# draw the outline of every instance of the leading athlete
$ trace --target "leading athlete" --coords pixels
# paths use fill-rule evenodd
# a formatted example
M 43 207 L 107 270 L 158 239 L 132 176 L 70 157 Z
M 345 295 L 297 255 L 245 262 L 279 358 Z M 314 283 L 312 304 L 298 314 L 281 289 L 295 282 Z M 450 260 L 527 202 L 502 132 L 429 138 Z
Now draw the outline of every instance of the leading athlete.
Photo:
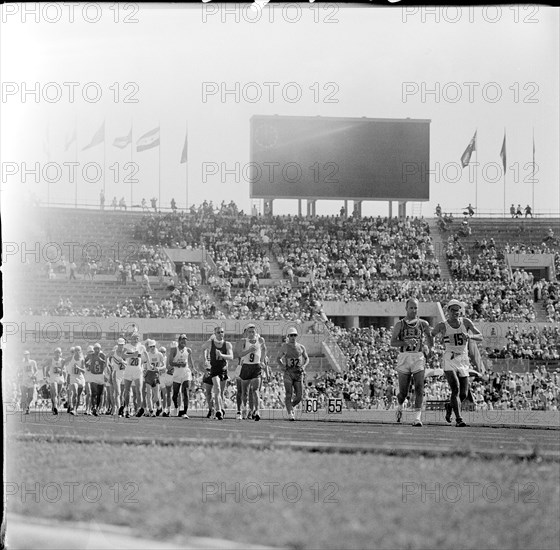
M 466 399 L 469 389 L 469 378 L 470 362 L 468 352 L 469 340 L 482 341 L 483 337 L 479 330 L 475 327 L 471 320 L 463 316 L 464 304 L 456 299 L 451 299 L 447 305 L 447 319 L 437 324 L 432 333 L 435 338 L 442 337 L 445 349 L 442 361 L 443 370 L 451 390 L 450 402 L 446 404 L 446 421 L 450 424 L 454 412 L 457 427 L 467 427 L 461 415 L 461 402 Z
M 418 427 L 422 426 L 421 416 L 424 392 L 424 380 L 426 357 L 433 345 L 433 339 L 428 322 L 418 317 L 418 310 L 419 302 L 413 298 L 409 298 L 406 302 L 406 316 L 398 321 L 393 328 L 391 346 L 399 348 L 399 352 L 397 360 L 397 367 L 399 390 L 397 397 L 398 404 L 396 416 L 397 422 L 401 423 L 403 404 L 408 394 L 411 376 L 413 378 L 415 395 L 415 417 L 412 425 Z

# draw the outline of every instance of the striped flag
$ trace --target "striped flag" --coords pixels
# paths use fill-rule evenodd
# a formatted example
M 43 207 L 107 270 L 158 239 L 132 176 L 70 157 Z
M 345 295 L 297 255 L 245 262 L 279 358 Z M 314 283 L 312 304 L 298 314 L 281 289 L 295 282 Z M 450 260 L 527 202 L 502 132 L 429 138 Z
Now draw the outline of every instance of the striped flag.
M 90 143 L 81 150 L 83 151 L 104 142 L 105 140 L 105 120 L 99 129 L 95 134 L 92 139 Z
M 152 148 L 160 146 L 160 129 L 158 125 L 158 127 L 148 132 L 140 137 L 137 142 L 137 152 L 141 152 Z
M 187 129 L 184 145 L 182 152 L 180 163 L 182 164 L 187 162 L 188 158 L 188 127 Z
M 127 136 L 119 137 L 115 138 L 114 143 L 113 141 L 113 146 L 123 149 L 132 143 L 132 126 Z
M 465 168 L 470 162 L 471 157 L 472 153 L 476 150 L 476 143 L 477 131 L 475 131 L 475 133 L 469 144 L 461 157 L 461 163 L 463 168 Z
M 504 130 L 504 137 L 502 146 L 500 154 L 501 160 L 502 158 L 502 162 L 504 173 L 505 175 L 506 171 L 506 167 L 507 163 L 506 156 L 506 135 Z

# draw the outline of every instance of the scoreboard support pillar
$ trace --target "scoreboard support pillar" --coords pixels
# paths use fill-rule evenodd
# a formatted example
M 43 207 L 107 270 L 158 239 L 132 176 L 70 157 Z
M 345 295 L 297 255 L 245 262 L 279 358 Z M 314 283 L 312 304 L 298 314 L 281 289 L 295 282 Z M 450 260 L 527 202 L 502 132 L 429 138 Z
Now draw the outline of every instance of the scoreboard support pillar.
M 399 219 L 405 219 L 406 217 L 406 207 L 407 201 L 399 201 L 398 204 L 398 215 Z
M 312 199 L 308 199 L 310 200 L 307 200 L 307 216 L 313 216 L 313 218 L 316 214 L 316 200 Z
M 298 216 L 301 217 L 302 217 L 302 199 L 298 199 Z
M 354 201 L 353 212 L 353 217 L 357 218 L 361 218 L 362 216 L 362 202 L 361 200 L 359 201 Z

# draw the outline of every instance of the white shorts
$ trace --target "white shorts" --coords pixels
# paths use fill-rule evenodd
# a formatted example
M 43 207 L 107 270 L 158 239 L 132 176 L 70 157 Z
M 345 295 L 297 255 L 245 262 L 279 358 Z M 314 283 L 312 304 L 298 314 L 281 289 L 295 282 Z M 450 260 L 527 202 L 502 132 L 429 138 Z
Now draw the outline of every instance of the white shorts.
M 171 387 L 173 382 L 173 376 L 165 372 L 159 376 L 161 386 Z
M 69 385 L 71 385 L 75 387 L 77 389 L 78 387 L 82 387 L 82 389 L 85 385 L 85 381 L 83 377 L 77 378 L 73 378 L 71 377 L 69 381 Z
M 459 355 L 455 354 L 455 352 L 445 351 L 443 358 L 442 364 L 444 372 L 447 371 L 454 371 L 458 377 L 468 377 L 470 369 L 470 363 L 469 358 L 467 353 Z
M 91 374 L 90 377 L 89 381 L 90 383 L 94 383 L 100 385 L 104 385 L 105 383 L 105 379 L 103 374 Z
M 175 383 L 180 383 L 192 380 L 192 374 L 190 369 L 186 367 L 175 367 L 174 369 L 172 381 Z
M 402 352 L 398 354 L 396 370 L 400 373 L 405 374 L 414 374 L 423 371 L 426 363 L 424 355 L 422 352 Z
M 50 380 L 49 384 L 56 384 L 63 385 L 64 383 L 64 377 L 62 376 L 58 376 L 56 377 L 52 377 L 48 380 Z
M 125 369 L 123 379 L 126 381 L 135 381 L 137 380 L 142 381 L 143 376 L 143 372 L 141 366 L 132 366 L 128 365 Z

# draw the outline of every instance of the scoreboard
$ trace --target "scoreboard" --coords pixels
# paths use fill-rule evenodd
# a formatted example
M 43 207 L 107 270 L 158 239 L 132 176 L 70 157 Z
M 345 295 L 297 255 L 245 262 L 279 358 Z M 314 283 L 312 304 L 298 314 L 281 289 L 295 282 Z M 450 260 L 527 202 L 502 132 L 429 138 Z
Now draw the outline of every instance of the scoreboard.
M 394 200 L 429 201 L 429 154 L 430 120 L 410 119 L 384 119 L 255 115 L 250 119 L 250 178 L 252 198 Z

